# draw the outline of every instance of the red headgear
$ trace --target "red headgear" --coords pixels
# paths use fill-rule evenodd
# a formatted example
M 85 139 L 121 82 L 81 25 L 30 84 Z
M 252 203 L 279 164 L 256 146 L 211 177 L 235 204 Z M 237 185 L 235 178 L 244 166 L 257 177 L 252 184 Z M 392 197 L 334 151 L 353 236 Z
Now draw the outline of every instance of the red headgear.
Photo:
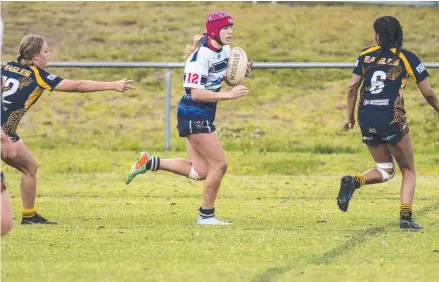
M 206 19 L 206 28 L 208 37 L 209 37 L 217 41 L 217 42 L 222 44 L 219 34 L 220 30 L 225 27 L 231 25 L 233 25 L 233 20 L 231 16 L 227 13 L 222 11 L 217 11 L 209 14 Z

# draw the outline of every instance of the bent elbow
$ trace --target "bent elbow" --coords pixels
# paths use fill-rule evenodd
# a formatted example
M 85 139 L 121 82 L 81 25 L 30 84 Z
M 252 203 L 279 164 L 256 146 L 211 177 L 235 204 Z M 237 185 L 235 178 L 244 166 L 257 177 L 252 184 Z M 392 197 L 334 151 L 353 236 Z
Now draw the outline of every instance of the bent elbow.
M 78 92 L 82 93 L 87 92 L 86 87 L 85 89 L 84 84 L 80 81 L 75 85 L 74 90 L 75 88 L 74 92 Z

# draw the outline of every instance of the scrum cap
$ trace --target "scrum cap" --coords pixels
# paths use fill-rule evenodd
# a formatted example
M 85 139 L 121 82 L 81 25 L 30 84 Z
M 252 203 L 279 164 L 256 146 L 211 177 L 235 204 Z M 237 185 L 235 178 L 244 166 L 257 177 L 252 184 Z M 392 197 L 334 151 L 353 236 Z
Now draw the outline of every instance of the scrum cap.
M 227 26 L 233 25 L 233 20 L 231 16 L 227 13 L 222 11 L 217 11 L 209 14 L 206 19 L 206 28 L 208 37 L 209 37 L 217 41 L 217 42 L 222 44 L 221 39 L 220 41 L 219 33 L 221 29 Z

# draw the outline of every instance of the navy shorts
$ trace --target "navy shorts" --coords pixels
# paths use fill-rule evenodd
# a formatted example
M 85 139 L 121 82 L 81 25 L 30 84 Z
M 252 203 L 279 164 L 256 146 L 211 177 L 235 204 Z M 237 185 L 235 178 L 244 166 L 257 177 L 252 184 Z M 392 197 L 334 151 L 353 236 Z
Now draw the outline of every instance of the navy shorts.
M 369 146 L 374 146 L 380 144 L 397 144 L 409 131 L 409 127 L 406 121 L 400 122 L 393 122 L 394 119 L 393 116 L 387 115 L 377 115 L 371 116 L 370 114 L 366 114 L 358 113 L 358 120 L 359 124 L 362 134 L 362 142 Z
M 212 120 L 186 120 L 179 117 L 177 117 L 178 122 L 177 127 L 179 134 L 180 137 L 185 137 L 190 134 L 207 133 L 215 132 L 216 129 L 214 124 Z

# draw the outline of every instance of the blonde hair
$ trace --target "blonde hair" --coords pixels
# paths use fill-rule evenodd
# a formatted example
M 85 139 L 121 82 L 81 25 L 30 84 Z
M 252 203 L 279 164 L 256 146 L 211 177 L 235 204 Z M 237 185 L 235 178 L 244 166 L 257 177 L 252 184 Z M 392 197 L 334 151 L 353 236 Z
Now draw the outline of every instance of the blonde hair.
M 196 35 L 193 37 L 193 41 L 192 45 L 190 44 L 186 45 L 185 50 L 185 54 L 184 59 L 186 59 L 197 49 L 200 44 L 200 43 L 204 36 L 202 35 Z
M 18 61 L 24 60 L 28 61 L 32 61 L 33 56 L 41 51 L 41 49 L 45 41 L 46 41 L 44 37 L 39 35 L 33 34 L 29 34 L 31 35 L 26 35 L 21 41 L 18 49 L 19 53 Z

